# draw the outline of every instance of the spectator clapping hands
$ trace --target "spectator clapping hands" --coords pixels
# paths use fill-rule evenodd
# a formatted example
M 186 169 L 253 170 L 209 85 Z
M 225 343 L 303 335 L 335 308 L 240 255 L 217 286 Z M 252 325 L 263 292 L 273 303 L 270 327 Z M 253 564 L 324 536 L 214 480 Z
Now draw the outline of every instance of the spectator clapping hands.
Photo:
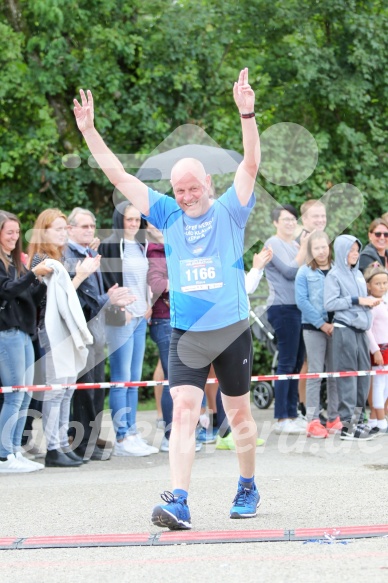
M 271 247 L 266 247 L 264 246 L 262 250 L 257 254 L 254 254 L 252 267 L 259 270 L 264 268 L 272 259 L 273 255 L 273 252 Z

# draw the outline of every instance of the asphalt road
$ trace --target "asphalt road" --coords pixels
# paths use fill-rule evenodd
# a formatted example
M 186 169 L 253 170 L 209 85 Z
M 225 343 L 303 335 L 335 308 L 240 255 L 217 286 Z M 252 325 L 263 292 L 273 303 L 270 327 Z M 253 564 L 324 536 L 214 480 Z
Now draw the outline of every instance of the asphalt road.
M 263 502 L 254 520 L 229 520 L 229 511 L 237 486 L 238 470 L 236 453 L 229 451 L 218 451 L 211 444 L 196 454 L 189 499 L 194 532 L 212 536 L 219 531 L 236 532 L 234 542 L 209 544 L 169 544 L 162 546 L 125 546 L 121 547 L 0 550 L 0 582 L 59 583 L 71 581 L 96 583 L 110 581 L 135 583 L 145 581 L 168 582 L 172 581 L 225 583 L 266 581 L 291 583 L 309 581 L 352 583 L 360 577 L 376 583 L 388 581 L 388 537 L 339 540 L 338 535 L 343 527 L 388 525 L 387 482 L 388 468 L 388 436 L 363 443 L 341 442 L 336 435 L 324 440 L 314 440 L 301 436 L 277 436 L 271 431 L 273 410 L 260 411 L 253 405 L 254 415 L 266 444 L 256 450 L 257 463 L 256 480 Z M 151 536 L 162 531 L 150 523 L 151 508 L 160 501 L 159 493 L 170 488 L 168 454 L 160 453 L 144 458 L 114 458 L 105 462 L 91 462 L 80 468 L 70 469 L 49 468 L 37 473 L 0 476 L 1 498 L 0 537 L 56 536 L 143 533 Z M 308 541 L 268 542 L 241 542 L 247 531 L 284 529 L 289 532 L 302 528 L 324 528 L 327 533 L 336 537 L 327 545 L 322 537 Z M 163 432 L 155 430 L 156 412 L 143 412 L 138 415 L 138 426 L 153 444 L 160 445 Z M 104 421 L 104 436 L 113 439 L 110 418 L 108 414 Z M 37 423 L 38 440 L 42 427 Z

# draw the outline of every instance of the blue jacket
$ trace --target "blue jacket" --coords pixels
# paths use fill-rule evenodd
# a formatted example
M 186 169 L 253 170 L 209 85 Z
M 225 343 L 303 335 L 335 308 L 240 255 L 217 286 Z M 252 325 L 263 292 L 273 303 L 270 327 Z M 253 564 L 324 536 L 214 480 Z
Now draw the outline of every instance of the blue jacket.
M 369 329 L 371 325 L 372 319 L 371 311 L 369 307 L 358 305 L 358 297 L 367 297 L 367 292 L 366 283 L 362 274 L 358 267 L 359 261 L 355 266 L 351 267 L 347 264 L 347 259 L 350 249 L 354 242 L 357 242 L 361 251 L 362 246 L 359 240 L 352 236 L 348 235 L 341 235 L 336 238 L 334 243 L 335 261 L 335 265 L 327 275 L 325 279 L 324 292 L 324 305 L 326 310 L 335 312 L 334 321 L 339 321 L 344 324 L 355 328 L 361 331 L 365 331 Z
M 304 265 L 299 268 L 295 281 L 295 297 L 296 303 L 302 314 L 302 324 L 311 324 L 318 329 L 328 321 L 328 313 L 324 306 L 324 290 L 325 274 L 319 269 L 313 270 L 309 265 Z

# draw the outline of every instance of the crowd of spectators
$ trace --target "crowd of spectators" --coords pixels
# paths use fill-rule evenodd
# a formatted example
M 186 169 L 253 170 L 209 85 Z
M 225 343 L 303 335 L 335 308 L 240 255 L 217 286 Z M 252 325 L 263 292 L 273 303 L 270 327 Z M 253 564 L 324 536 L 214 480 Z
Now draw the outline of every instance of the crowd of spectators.
M 41 384 L 99 383 L 105 380 L 105 359 L 108 354 L 111 382 L 123 382 L 141 379 L 148 324 L 152 340 L 157 344 L 164 378 L 168 378 L 168 354 L 171 332 L 169 313 L 169 285 L 162 234 L 142 218 L 139 212 L 127 200 L 118 204 L 113 212 L 112 235 L 101 242 L 96 237 L 96 219 L 90 210 L 77 207 L 67 216 L 57 208 L 46 209 L 36 218 L 26 255 L 22 251 L 22 237 L 19 219 L 11 213 L 0 211 L 0 378 L 4 386 Z M 371 222 L 368 231 L 369 242 L 363 250 L 360 240 L 351 235 L 340 235 L 334 242 L 334 256 L 326 228 L 326 207 L 319 201 L 310 200 L 301 207 L 303 231 L 297 229 L 298 213 L 292 205 L 279 206 L 271 212 L 275 234 L 266 241 L 262 255 L 257 256 L 247 282 L 247 293 L 256 287 L 264 271 L 270 291 L 267 303 L 268 319 L 275 332 L 278 351 L 277 373 L 369 370 L 388 367 L 388 214 Z M 47 467 L 78 467 L 90 460 L 105 461 L 112 456 L 149 456 L 160 451 L 144 441 L 137 429 L 138 388 L 112 387 L 108 393 L 116 442 L 110 445 L 100 437 L 105 395 L 105 389 L 58 389 L 33 393 L 29 391 L 6 392 L 0 396 L 0 472 L 33 472 Z M 342 439 L 369 439 L 387 430 L 388 375 L 378 375 L 371 384 L 368 377 L 329 378 L 326 383 L 326 418 L 322 413 L 322 379 L 308 379 L 306 389 L 295 380 L 275 381 L 275 432 L 325 438 L 331 433 L 339 433 Z M 232 449 L 233 445 L 222 446 L 230 432 L 220 400 L 211 396 L 212 441 L 218 436 L 219 447 Z M 164 432 L 161 451 L 168 451 L 173 407 L 168 385 L 161 391 L 158 423 Z M 33 419 L 41 413 L 47 451 L 42 453 L 30 439 Z M 25 455 L 25 451 L 44 457 L 44 465 Z M 366 423 L 366 403 L 370 407 L 370 420 Z M 206 426 L 202 431 L 202 441 L 207 441 Z

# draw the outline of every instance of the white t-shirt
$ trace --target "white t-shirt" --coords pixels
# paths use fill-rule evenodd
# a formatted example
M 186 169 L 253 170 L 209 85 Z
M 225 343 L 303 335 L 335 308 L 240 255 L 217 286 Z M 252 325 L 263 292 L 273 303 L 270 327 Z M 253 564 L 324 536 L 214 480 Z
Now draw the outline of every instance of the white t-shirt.
M 136 296 L 137 300 L 126 308 L 133 316 L 138 317 L 143 316 L 148 309 L 147 300 L 147 284 L 148 260 L 145 256 L 141 245 L 136 241 L 132 241 L 124 239 L 123 264 L 123 285 L 131 289 L 131 294 Z

